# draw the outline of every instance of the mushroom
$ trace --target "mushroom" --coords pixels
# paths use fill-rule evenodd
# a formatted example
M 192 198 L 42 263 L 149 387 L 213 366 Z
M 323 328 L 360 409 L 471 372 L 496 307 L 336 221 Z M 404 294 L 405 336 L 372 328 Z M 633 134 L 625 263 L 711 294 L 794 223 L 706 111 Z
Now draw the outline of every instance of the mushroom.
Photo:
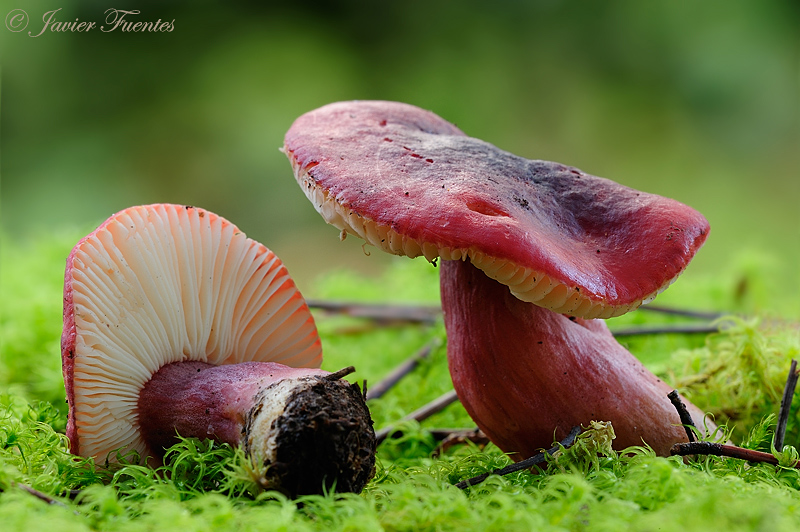
M 617 437 L 616 448 L 647 443 L 660 455 L 667 455 L 670 445 L 687 437 L 667 396 L 670 389 L 612 337 L 604 322 L 591 319 L 618 316 L 651 300 L 681 273 L 707 237 L 709 225 L 700 213 L 674 200 L 644 193 L 557 163 L 525 159 L 469 136 L 433 113 L 403 103 L 366 101 L 332 103 L 299 117 L 286 134 L 284 148 L 300 186 L 324 219 L 345 234 L 352 233 L 389 253 L 440 261 L 441 298 L 448 341 L 447 353 L 451 375 L 458 397 L 477 424 L 502 450 L 521 460 L 567 435 L 572 426 L 596 420 L 612 421 Z M 694 419 L 703 419 L 701 411 L 690 405 Z
M 334 373 L 319 369 L 322 359 L 321 345 L 311 312 L 279 259 L 267 247 L 246 237 L 235 225 L 209 211 L 189 206 L 159 204 L 128 208 L 110 217 L 98 229 L 79 241 L 67 258 L 64 291 L 64 326 L 61 342 L 64 380 L 69 408 L 67 434 L 73 454 L 113 460 L 131 450 L 157 464 L 178 436 L 209 438 L 246 449 L 262 487 L 282 490 L 291 496 L 320 492 L 334 485 L 338 491 L 360 491 L 374 472 L 375 435 L 361 389 L 340 379 L 353 368 Z

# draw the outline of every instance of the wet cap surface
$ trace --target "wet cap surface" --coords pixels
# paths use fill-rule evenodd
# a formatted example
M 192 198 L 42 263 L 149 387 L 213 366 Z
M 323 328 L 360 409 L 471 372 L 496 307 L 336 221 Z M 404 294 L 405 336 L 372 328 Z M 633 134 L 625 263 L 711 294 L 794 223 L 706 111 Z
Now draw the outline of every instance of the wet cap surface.
M 391 253 L 449 260 L 468 258 L 489 276 L 507 285 L 516 296 L 558 312 L 588 317 L 608 317 L 624 313 L 653 298 L 680 274 L 707 237 L 709 226 L 702 214 L 674 200 L 641 192 L 557 163 L 525 159 L 468 136 L 450 123 L 429 112 L 410 105 L 392 102 L 365 101 L 333 103 L 299 117 L 286 135 L 284 148 L 303 190 L 326 221 Z

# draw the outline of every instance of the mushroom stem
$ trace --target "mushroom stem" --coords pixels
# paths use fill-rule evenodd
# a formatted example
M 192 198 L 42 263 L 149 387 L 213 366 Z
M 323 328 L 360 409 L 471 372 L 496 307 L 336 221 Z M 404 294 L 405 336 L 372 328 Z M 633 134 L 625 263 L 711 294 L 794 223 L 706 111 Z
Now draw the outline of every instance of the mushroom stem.
M 603 321 L 567 317 L 514 297 L 507 287 L 489 278 L 468 261 L 442 261 L 440 268 L 442 306 L 448 339 L 448 360 L 453 383 L 460 399 L 473 419 L 494 443 L 517 460 L 532 455 L 552 442 L 566 437 L 571 427 L 596 421 L 611 421 L 617 436 L 614 444 L 617 449 L 647 443 L 660 455 L 667 456 L 673 443 L 688 441 L 674 408 L 666 397 L 672 389 L 646 369 L 636 358 L 616 341 Z M 701 411 L 689 403 L 688 408 L 695 419 L 704 419 Z
M 293 496 L 320 492 L 323 484 L 329 488 L 335 484 L 338 491 L 360 491 L 373 474 L 375 439 L 372 423 L 361 389 L 341 379 L 343 372 L 331 373 L 319 369 L 291 368 L 276 363 L 254 362 L 218 366 L 196 361 L 170 363 L 159 369 L 140 391 L 138 402 L 138 421 L 143 437 L 153 456 L 162 457 L 165 449 L 176 442 L 177 436 L 207 438 L 244 448 L 254 464 L 258 482 L 265 488 L 279 489 Z

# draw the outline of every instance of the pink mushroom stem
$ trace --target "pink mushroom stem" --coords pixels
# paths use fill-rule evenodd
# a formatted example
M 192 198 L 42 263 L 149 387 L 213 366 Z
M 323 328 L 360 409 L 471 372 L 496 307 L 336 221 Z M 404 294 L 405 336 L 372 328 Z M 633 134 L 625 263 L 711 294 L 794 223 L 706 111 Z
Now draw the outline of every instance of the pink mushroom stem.
M 292 368 L 275 363 L 255 362 L 219 366 L 197 361 L 188 361 L 169 364 L 159 369 L 141 391 L 138 399 L 139 423 L 143 437 L 154 454 L 162 457 L 164 450 L 176 442 L 178 434 L 185 437 L 209 438 L 235 446 L 244 444 L 247 421 L 254 413 L 253 409 L 260 403 L 258 393 L 285 379 L 300 379 L 329 373 L 318 369 Z
M 507 287 L 488 277 L 468 261 L 441 261 L 440 271 L 442 304 L 448 337 L 448 363 L 455 388 L 467 411 L 492 441 L 517 461 L 532 456 L 555 441 L 563 439 L 574 425 L 586 425 L 593 420 L 612 420 L 616 436 L 615 449 L 646 444 L 665 457 L 674 443 L 688 441 L 678 415 L 667 396 L 671 388 L 650 372 L 626 349 L 616 341 L 603 321 L 568 317 L 513 297 Z M 688 408 L 697 424 L 705 417 L 699 409 L 689 403 Z

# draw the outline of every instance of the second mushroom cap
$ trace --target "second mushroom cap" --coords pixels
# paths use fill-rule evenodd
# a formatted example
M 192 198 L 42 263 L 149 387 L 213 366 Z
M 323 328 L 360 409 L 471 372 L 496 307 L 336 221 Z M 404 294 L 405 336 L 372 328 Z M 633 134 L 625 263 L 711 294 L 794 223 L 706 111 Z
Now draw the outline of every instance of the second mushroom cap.
M 641 192 L 557 163 L 525 159 L 468 136 L 437 115 L 407 104 L 378 101 L 332 103 L 299 117 L 286 134 L 284 147 L 301 187 L 327 222 L 392 254 L 448 259 L 466 258 L 492 278 L 508 286 L 517 297 L 558 312 L 590 318 L 618 316 L 650 300 L 680 274 L 708 234 L 709 225 L 700 213 L 674 200 Z

